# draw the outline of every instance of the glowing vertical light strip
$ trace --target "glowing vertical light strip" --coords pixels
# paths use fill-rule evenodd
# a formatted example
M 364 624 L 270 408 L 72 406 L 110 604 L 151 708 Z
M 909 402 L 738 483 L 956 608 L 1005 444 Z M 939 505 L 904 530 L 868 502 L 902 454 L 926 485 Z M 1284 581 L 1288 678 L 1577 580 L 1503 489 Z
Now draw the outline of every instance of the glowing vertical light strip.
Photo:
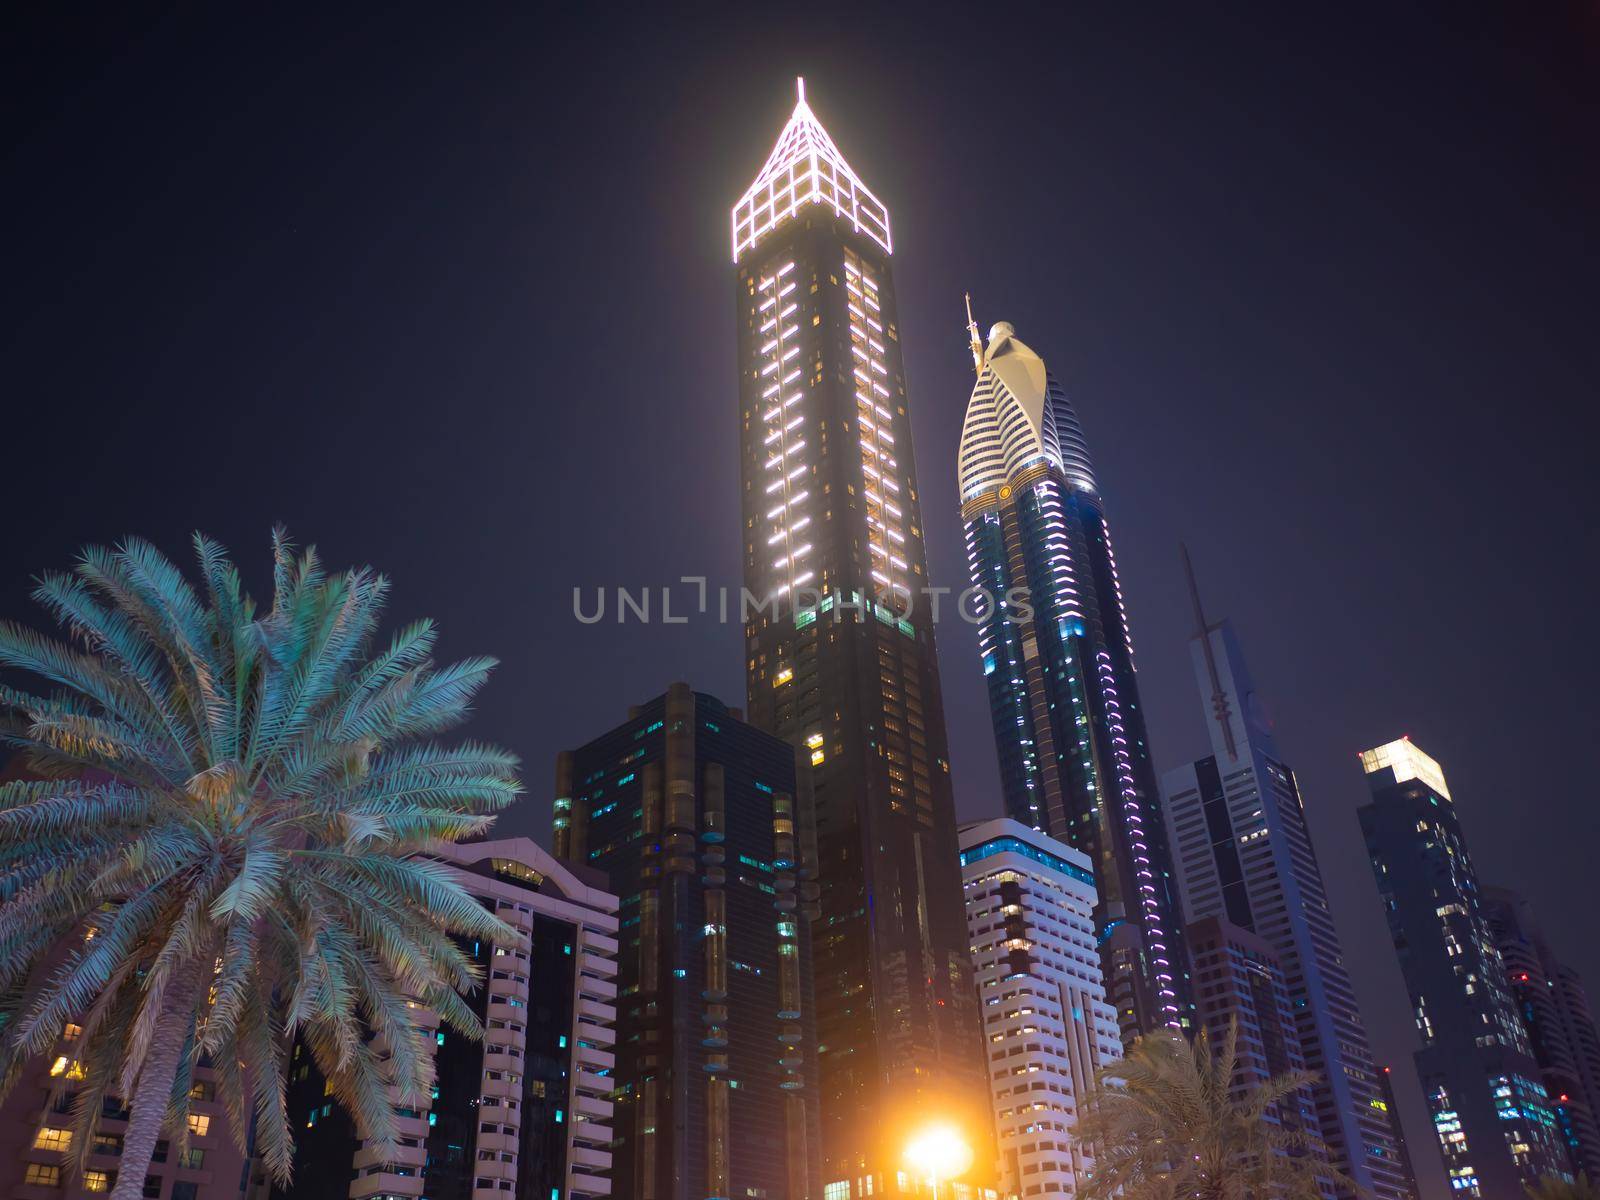
M 799 305 L 787 300 L 797 287 L 792 277 L 796 263 L 790 259 L 769 276 L 759 276 L 757 316 L 772 311 L 771 325 L 762 325 L 762 332 L 772 334 L 759 348 L 760 378 L 777 377 L 762 390 L 763 420 L 767 428 L 762 444 L 767 481 L 763 492 L 775 506 L 767 511 L 766 547 L 773 558 L 767 565 L 778 581 L 773 593 L 782 597 L 811 579 L 811 572 L 801 570 L 801 560 L 812 548 L 810 543 L 796 545 L 795 535 L 809 523 L 809 517 L 796 510 L 809 494 L 795 483 L 806 471 L 805 461 L 798 461 L 806 447 L 803 413 L 790 414 L 789 408 L 804 399 L 804 391 L 790 389 L 802 372 L 797 368 L 783 370 L 800 352 L 797 324 L 792 323 Z
M 1108 730 L 1111 735 L 1113 766 L 1121 802 L 1122 818 L 1128 837 L 1129 855 L 1134 862 L 1139 904 L 1143 919 L 1146 948 L 1157 968 L 1155 975 L 1160 1006 L 1169 1027 L 1179 1028 L 1179 1014 L 1161 909 L 1144 826 L 1144 815 L 1133 773 L 1126 732 L 1122 720 L 1114 673 L 1109 654 L 1101 649 L 1096 656 L 1096 665 Z
M 910 599 L 909 562 L 902 556 L 905 544 L 904 511 L 898 502 L 904 492 L 892 433 L 893 415 L 878 401 L 892 398 L 884 382 L 889 376 L 885 346 L 873 333 L 873 326 L 880 330 L 882 325 L 867 314 L 881 311 L 876 278 L 869 267 L 854 253 L 847 251 L 843 262 L 854 386 L 858 407 L 857 422 L 866 509 L 869 556 L 868 571 L 874 582 L 895 599 Z

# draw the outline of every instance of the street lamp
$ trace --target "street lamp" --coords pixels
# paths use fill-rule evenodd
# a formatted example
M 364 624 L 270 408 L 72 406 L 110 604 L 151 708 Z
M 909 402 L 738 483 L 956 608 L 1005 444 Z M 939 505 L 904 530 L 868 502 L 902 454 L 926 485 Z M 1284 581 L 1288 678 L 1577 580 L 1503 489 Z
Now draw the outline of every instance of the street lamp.
M 932 1200 L 938 1200 L 938 1190 L 941 1179 L 948 1181 L 964 1173 L 970 1165 L 973 1157 L 971 1148 L 958 1129 L 948 1123 L 928 1126 L 916 1135 L 907 1145 L 904 1152 L 904 1160 L 919 1176 L 927 1178 L 932 1186 Z

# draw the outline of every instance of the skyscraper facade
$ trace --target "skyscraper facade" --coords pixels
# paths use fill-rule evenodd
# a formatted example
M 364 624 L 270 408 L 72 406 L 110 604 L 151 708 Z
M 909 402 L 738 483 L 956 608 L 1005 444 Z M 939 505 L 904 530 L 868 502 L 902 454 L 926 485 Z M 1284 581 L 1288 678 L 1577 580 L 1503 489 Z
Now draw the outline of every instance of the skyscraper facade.
M 469 891 L 519 934 L 509 945 L 464 941 L 462 948 L 483 971 L 484 985 L 465 998 L 484 1026 L 484 1038 L 475 1041 L 440 1023 L 436 1012 L 418 1008 L 416 1021 L 436 1034 L 434 1093 L 427 1108 L 400 1112 L 400 1145 L 391 1159 L 362 1141 L 351 1116 L 331 1098 L 310 1055 L 297 1045 L 289 1063 L 288 1111 L 295 1134 L 293 1182 L 270 1190 L 273 1200 L 540 1200 L 610 1196 L 613 1053 L 618 900 L 586 869 L 565 866 L 526 837 L 440 846 L 435 857 L 460 869 Z M 229 1189 L 196 1200 L 237 1196 Z
M 604 871 L 620 901 L 612 1176 L 614 1194 L 627 1200 L 699 1200 L 742 1196 L 818 1200 L 816 1038 L 810 983 L 815 856 L 808 774 L 790 743 L 754 728 L 715 698 L 677 682 L 663 695 L 633 709 L 624 723 L 559 758 L 554 818 L 556 854 Z
M 1122 1049 L 1114 1011 L 1105 997 L 1093 915 L 1097 900 L 1089 857 L 1011 818 L 999 818 L 962 827 L 960 841 L 967 917 L 982 1013 L 993 1109 L 1001 1161 L 1001 1195 L 1008 1198 L 1075 1195 L 1092 1167 L 1090 1148 L 1075 1135 L 1079 1114 L 1102 1065 L 1120 1058 Z
M 1505 965 L 1509 987 L 1528 1031 L 1530 1046 L 1542 1072 L 1541 1078 L 1567 1148 L 1571 1170 L 1600 1181 L 1600 1039 L 1582 982 L 1576 972 L 1556 958 L 1545 939 L 1529 902 L 1515 891 L 1491 887 L 1484 890 L 1485 912 L 1495 943 Z
M 1380 1200 L 1402 1200 L 1406 1184 L 1389 1109 L 1382 1103 L 1380 1083 L 1329 905 L 1296 778 L 1282 759 L 1229 622 L 1207 623 L 1189 572 L 1198 629 L 1191 643 L 1191 656 L 1210 735 L 1212 754 L 1164 775 L 1164 802 L 1184 909 L 1191 922 L 1216 917 L 1257 934 L 1272 947 L 1282 965 L 1300 1047 L 1308 1069 L 1320 1077 L 1313 1091 L 1319 1132 L 1332 1165 Z
M 1214 1048 L 1222 1045 L 1231 1028 L 1235 1033 L 1236 1061 L 1231 1083 L 1234 1098 L 1240 1099 L 1250 1090 L 1280 1075 L 1306 1070 L 1282 965 L 1272 946 L 1262 938 L 1219 917 L 1206 917 L 1189 925 L 1185 932 L 1191 959 L 1197 1028 L 1205 1030 Z M 1315 1116 L 1312 1089 L 1307 1085 L 1288 1094 L 1269 1107 L 1264 1119 L 1287 1131 L 1307 1137 L 1315 1157 L 1326 1156 Z M 1334 1195 L 1330 1180 L 1324 1194 Z
M 84 1076 L 80 1063 L 82 1026 L 68 1022 L 55 1046 L 46 1054 L 27 1063 L 0 1110 L 0 1194 L 18 1200 L 96 1200 L 113 1190 L 124 1167 L 122 1153 L 130 1112 L 119 1097 L 105 1097 L 89 1147 L 75 1142 L 73 1110 Z M 197 1068 L 188 1126 L 188 1146 L 181 1151 L 166 1138 L 158 1142 L 141 1193 L 152 1200 L 239 1200 L 250 1182 L 250 1161 L 240 1152 L 228 1128 L 225 1110 L 217 1095 L 214 1068 L 206 1064 Z M 342 1168 L 343 1187 L 349 1192 L 349 1157 Z M 86 1150 L 80 1169 L 74 1169 L 75 1156 Z
M 1380 1101 L 1385 1112 L 1389 1115 L 1394 1134 L 1403 1189 L 1403 1200 L 1417 1200 L 1420 1195 L 1410 1154 L 1393 1088 L 1393 1073 L 1390 1066 L 1384 1065 L 1379 1067 L 1377 1076 L 1380 1088 Z
M 994 598 L 981 612 L 980 643 L 1008 815 L 1090 855 L 1100 891 L 1096 919 L 1106 978 L 1125 1040 L 1155 1028 L 1186 1023 L 1188 1002 L 1179 912 L 1135 675 L 1131 641 L 1102 501 L 1077 416 L 1041 358 L 1004 322 L 994 325 L 985 344 L 968 318 L 977 377 L 969 402 L 959 452 L 960 497 L 972 584 Z
M 850 1195 L 879 1194 L 897 1178 L 904 1125 L 938 1108 L 980 1112 L 985 1090 L 957 861 L 956 829 L 933 626 L 923 592 L 928 582 L 893 277 L 889 212 L 846 162 L 809 107 L 803 93 L 771 154 L 731 214 L 738 343 L 745 588 L 760 603 L 745 621 L 749 714 L 752 723 L 802 747 L 813 770 L 823 892 L 814 953 L 826 1182 Z
M 1480 883 L 1440 765 L 1405 738 L 1361 754 L 1373 800 L 1358 813 L 1422 1044 L 1414 1057 L 1453 1192 L 1493 1200 L 1521 1195 L 1525 1186 L 1551 1175 L 1570 1176 L 1554 1115 L 1486 917 Z

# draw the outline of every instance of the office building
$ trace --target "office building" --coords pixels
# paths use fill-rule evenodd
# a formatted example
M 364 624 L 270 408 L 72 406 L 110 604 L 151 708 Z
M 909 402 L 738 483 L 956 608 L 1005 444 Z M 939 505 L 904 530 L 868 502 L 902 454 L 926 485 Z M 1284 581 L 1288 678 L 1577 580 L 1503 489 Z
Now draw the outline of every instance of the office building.
M 526 837 L 441 846 L 434 857 L 459 868 L 470 891 L 520 935 L 512 945 L 462 942 L 486 980 L 467 1000 L 485 1028 L 482 1042 L 467 1038 L 418 1007 L 415 1019 L 436 1033 L 436 1082 L 429 1107 L 401 1111 L 401 1145 L 392 1159 L 362 1141 L 351 1117 L 326 1092 L 323 1079 L 305 1048 L 297 1044 L 291 1056 L 288 1111 L 296 1135 L 293 1182 L 271 1190 L 275 1200 L 573 1200 L 611 1195 L 612 1082 L 618 903 L 594 872 L 566 867 Z
M 1529 1043 L 1567 1151 L 1571 1170 L 1600 1181 L 1600 1039 L 1582 981 L 1575 971 L 1555 957 L 1543 935 L 1530 903 L 1522 896 L 1505 888 L 1484 888 L 1485 914 L 1506 970 L 1508 985 L 1529 1034 Z
M 751 723 L 801 747 L 813 768 L 822 889 L 815 968 L 825 1180 L 861 1196 L 895 1186 L 903 1140 L 931 1111 L 981 1111 L 985 1088 L 962 910 L 953 803 L 895 286 L 890 216 L 818 121 L 802 94 L 770 155 L 731 214 L 738 358 L 744 586 L 757 603 L 745 618 L 748 712 Z
M 1235 1100 L 1278 1076 L 1306 1070 L 1281 961 L 1269 943 L 1257 935 L 1217 917 L 1206 917 L 1186 927 L 1186 940 L 1190 953 L 1197 1028 L 1205 1030 L 1215 1054 L 1233 1028 L 1235 1032 L 1236 1061 L 1231 1089 Z M 1310 1087 L 1301 1088 L 1278 1100 L 1264 1116 L 1285 1131 L 1307 1137 L 1317 1158 L 1325 1157 Z
M 1284 762 L 1231 624 L 1206 620 L 1186 552 L 1184 557 L 1197 624 L 1190 652 L 1210 740 L 1210 754 L 1163 776 L 1164 804 L 1184 909 L 1191 922 L 1215 917 L 1256 934 L 1270 946 L 1281 965 L 1305 1066 L 1320 1078 L 1313 1092 L 1319 1133 L 1332 1165 L 1379 1200 L 1402 1200 L 1406 1182 L 1389 1110 L 1382 1105 L 1380 1083 L 1328 900 L 1294 771 Z
M 1120 1033 L 1103 985 L 1094 914 L 1098 900 L 1089 856 L 1012 819 L 1002 818 L 965 825 L 959 833 L 968 930 L 975 969 L 1001 1166 L 1002 1197 L 1074 1196 L 1092 1167 L 1089 1148 L 1075 1136 L 1079 1112 L 1100 1067 L 1121 1057 Z
M 715 698 L 680 684 L 630 712 L 627 721 L 558 759 L 554 844 L 558 857 L 602 870 L 620 899 L 613 1167 L 613 1191 L 628 1200 L 699 1200 L 726 1197 L 818 1200 L 816 1030 L 811 994 L 812 917 L 815 912 L 815 845 L 809 772 L 790 743 L 754 728 Z
M 1456 1194 L 1493 1200 L 1521 1195 L 1525 1187 L 1549 1175 L 1571 1176 L 1550 1103 L 1486 916 L 1480 884 L 1441 766 L 1408 739 L 1403 738 L 1360 754 L 1373 799 L 1358 813 L 1422 1045 L 1414 1057 L 1451 1187 Z

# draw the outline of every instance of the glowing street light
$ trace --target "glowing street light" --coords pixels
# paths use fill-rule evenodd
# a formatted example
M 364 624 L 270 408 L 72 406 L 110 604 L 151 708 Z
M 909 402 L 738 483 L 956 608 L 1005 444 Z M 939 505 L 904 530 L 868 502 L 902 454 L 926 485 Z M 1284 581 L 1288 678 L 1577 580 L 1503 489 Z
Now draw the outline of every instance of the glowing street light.
M 904 1161 L 919 1176 L 927 1178 L 932 1186 L 933 1200 L 937 1200 L 940 1181 L 953 1179 L 965 1172 L 971 1164 L 973 1155 L 970 1147 L 958 1129 L 948 1123 L 928 1127 L 915 1136 L 907 1145 L 904 1152 Z

